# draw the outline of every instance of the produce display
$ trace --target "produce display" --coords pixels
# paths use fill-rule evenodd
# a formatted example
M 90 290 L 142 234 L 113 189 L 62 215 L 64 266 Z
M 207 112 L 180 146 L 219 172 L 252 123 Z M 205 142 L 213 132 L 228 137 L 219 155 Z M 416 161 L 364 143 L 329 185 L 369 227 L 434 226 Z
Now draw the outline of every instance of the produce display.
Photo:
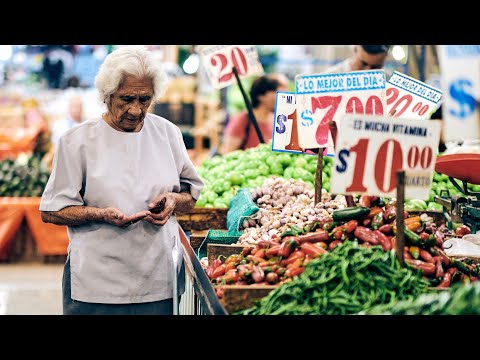
M 302 180 L 314 190 L 314 178 L 316 170 L 317 156 L 276 152 L 271 152 L 271 142 L 246 150 L 237 150 L 222 156 L 217 156 L 205 160 L 197 170 L 204 181 L 205 186 L 195 207 L 203 207 L 228 208 L 231 199 L 239 188 L 248 188 L 252 189 L 261 186 L 266 178 L 275 176 L 287 179 Z M 447 175 L 434 172 L 433 182 L 428 199 L 405 199 L 405 211 L 442 211 L 442 206 L 434 201 L 434 195 L 440 196 L 442 190 L 448 190 L 450 196 L 462 194 L 449 180 Z M 334 161 L 333 157 L 324 156 L 322 160 L 322 174 L 323 188 L 329 193 L 331 171 Z M 468 184 L 468 190 L 480 193 L 480 185 Z
M 251 191 L 252 199 L 259 207 L 259 211 L 253 217 L 243 220 L 240 230 L 244 230 L 239 239 L 238 244 L 255 244 L 262 240 L 269 240 L 296 226 L 301 228 L 320 220 L 329 215 L 336 209 L 341 209 L 346 207 L 345 196 L 337 196 L 334 200 L 324 189 L 322 192 L 322 201 L 315 206 L 314 201 L 314 192 L 309 185 L 302 180 L 287 180 L 274 176 L 265 180 L 262 186 L 256 188 Z
M 197 170 L 205 184 L 195 207 L 216 207 L 223 208 L 228 207 L 231 199 L 239 188 L 255 188 L 261 186 L 266 179 L 274 175 L 286 179 L 302 180 L 314 190 L 314 179 L 317 163 L 317 156 L 272 152 L 270 142 L 245 150 L 237 150 L 222 156 L 215 156 L 205 160 Z M 332 157 L 323 157 L 323 187 L 327 192 L 330 188 L 330 180 Z
M 311 262 L 344 244 L 351 244 L 355 247 L 377 249 L 391 257 L 395 257 L 396 239 L 396 204 L 393 199 L 385 203 L 385 199 L 379 197 L 363 195 L 358 198 L 356 206 L 346 207 L 345 197 L 339 195 L 333 201 L 328 193 L 324 192 L 322 201 L 314 206 L 313 193 L 309 186 L 301 180 L 296 181 L 273 177 L 266 180 L 262 186 L 251 190 L 252 198 L 260 209 L 258 213 L 243 221 L 244 233 L 236 244 L 244 244 L 243 253 L 229 256 L 225 261 L 217 259 L 209 265 L 206 271 L 219 297 L 222 298 L 225 285 L 270 285 L 283 286 L 305 272 Z M 467 226 L 458 227 L 455 233 L 448 229 L 444 223 L 435 223 L 433 218 L 426 213 L 414 214 L 404 211 L 405 237 L 404 256 L 406 268 L 417 274 L 428 287 L 447 288 L 456 282 L 477 281 L 480 274 L 480 265 L 470 261 L 452 258 L 446 255 L 443 248 L 444 240 L 454 236 L 463 236 L 471 231 Z M 342 268 L 337 266 L 335 272 L 338 276 L 342 276 Z M 366 272 L 366 281 L 372 283 Z M 320 276 L 325 272 L 322 270 L 316 275 Z M 364 306 L 374 306 L 372 302 Z M 362 310 L 357 307 L 353 312 Z M 328 307 L 329 311 L 337 311 Z
M 393 252 L 385 252 L 378 246 L 369 248 L 360 245 L 356 242 L 349 241 L 337 247 L 332 251 L 320 257 L 309 262 L 302 273 L 291 281 L 275 289 L 252 308 L 240 313 L 248 315 L 339 315 L 354 314 L 378 304 L 393 304 L 400 300 L 413 299 L 427 290 L 429 283 L 423 280 L 418 272 L 406 267 L 402 268 Z
M 8 158 L 0 162 L 0 197 L 37 197 L 41 196 L 49 178 L 50 172 L 46 166 L 41 162 L 41 158 L 36 155 L 29 155 L 22 153 L 15 159 Z

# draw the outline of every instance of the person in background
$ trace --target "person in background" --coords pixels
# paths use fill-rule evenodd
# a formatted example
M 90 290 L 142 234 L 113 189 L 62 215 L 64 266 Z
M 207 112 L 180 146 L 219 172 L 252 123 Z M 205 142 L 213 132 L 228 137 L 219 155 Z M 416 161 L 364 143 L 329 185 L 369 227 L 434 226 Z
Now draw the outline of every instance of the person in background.
M 268 74 L 256 78 L 253 82 L 250 91 L 250 97 L 253 109 L 253 112 L 265 142 L 271 141 L 272 136 L 276 95 L 276 91 L 289 91 L 288 82 L 288 78 L 282 74 Z M 260 142 L 254 126 L 249 120 L 247 109 L 241 112 L 232 116 L 226 126 L 223 139 L 223 144 L 221 152 L 224 154 L 239 149 L 245 150 L 252 147 L 256 147 Z
M 161 65 L 144 46 L 126 46 L 109 53 L 95 77 L 95 86 L 106 109 L 104 113 L 72 128 L 60 138 L 53 164 L 53 169 L 41 199 L 39 208 L 44 222 L 67 226 L 69 239 L 68 253 L 62 280 L 63 314 L 69 315 L 82 314 L 173 314 L 185 287 L 185 275 L 176 212 L 189 212 L 194 207 L 203 187 L 203 183 L 189 157 L 179 127 L 165 118 L 146 112 L 153 101 L 159 99 L 165 88 L 166 76 Z
M 73 95 L 69 98 L 68 105 L 67 117 L 63 119 L 58 120 L 53 123 L 51 136 L 54 147 L 57 148 L 58 144 L 60 138 L 63 134 L 74 126 L 80 124 L 83 120 L 83 103 L 81 95 Z
M 338 73 L 356 71 L 365 70 L 382 69 L 389 52 L 391 45 L 354 45 L 352 56 L 337 64 L 327 69 L 324 73 Z

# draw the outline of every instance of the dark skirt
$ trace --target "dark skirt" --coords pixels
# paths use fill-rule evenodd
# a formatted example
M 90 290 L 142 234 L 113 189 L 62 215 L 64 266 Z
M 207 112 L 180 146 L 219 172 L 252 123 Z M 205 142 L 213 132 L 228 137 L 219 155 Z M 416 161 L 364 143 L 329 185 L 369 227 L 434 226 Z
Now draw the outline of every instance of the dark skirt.
M 64 266 L 62 282 L 63 306 L 63 315 L 173 315 L 173 300 L 172 298 L 164 300 L 144 303 L 115 304 L 89 303 L 71 299 L 71 286 L 70 263 L 69 255 Z

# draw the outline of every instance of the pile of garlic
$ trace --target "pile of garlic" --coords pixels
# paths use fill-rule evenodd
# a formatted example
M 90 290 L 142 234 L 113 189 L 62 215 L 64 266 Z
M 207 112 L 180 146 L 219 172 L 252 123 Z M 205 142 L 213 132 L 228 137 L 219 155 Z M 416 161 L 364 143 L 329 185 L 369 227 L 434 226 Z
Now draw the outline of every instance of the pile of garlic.
M 269 177 L 260 188 L 252 190 L 252 198 L 260 209 L 256 214 L 248 219 L 243 220 L 242 227 L 244 232 L 240 237 L 237 244 L 255 244 L 262 240 L 271 240 L 279 236 L 284 232 L 290 229 L 293 225 L 302 228 L 313 222 L 318 221 L 330 216 L 334 210 L 345 208 L 346 204 L 345 197 L 340 195 L 334 199 L 322 188 L 321 202 L 316 205 L 314 204 L 315 194 L 309 185 L 300 180 L 291 179 L 287 180 L 277 177 Z

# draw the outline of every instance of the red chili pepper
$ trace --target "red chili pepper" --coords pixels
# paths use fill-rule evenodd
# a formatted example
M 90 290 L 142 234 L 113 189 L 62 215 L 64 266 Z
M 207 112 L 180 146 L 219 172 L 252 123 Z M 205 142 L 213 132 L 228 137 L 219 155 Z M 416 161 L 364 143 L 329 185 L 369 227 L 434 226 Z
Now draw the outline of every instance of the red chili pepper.
M 335 240 L 330 243 L 328 248 L 330 249 L 328 250 L 332 250 L 339 245 L 342 244 L 342 241 L 338 240 Z
M 396 206 L 390 206 L 388 207 L 387 207 L 385 212 L 384 217 L 386 220 L 391 222 L 392 221 L 396 219 Z
M 227 284 L 231 284 L 239 280 L 240 278 L 240 274 L 234 269 L 230 269 L 232 270 L 227 271 L 224 277 L 224 279 Z
M 420 258 L 425 261 L 429 263 L 435 263 L 435 261 L 431 254 L 426 250 L 422 249 L 420 251 Z
M 211 264 L 207 267 L 206 272 L 207 275 L 210 279 L 215 269 L 221 265 L 222 265 L 222 261 L 218 259 L 214 259 Z
M 354 219 L 349 221 L 345 224 L 345 232 L 349 234 L 354 232 L 358 225 L 358 221 Z
M 336 240 L 340 240 L 342 237 L 344 233 L 344 229 L 338 227 L 334 229 L 331 234 L 332 238 Z
M 295 240 L 299 243 L 310 242 L 329 241 L 329 236 L 328 232 L 322 229 L 317 229 L 317 231 L 298 236 Z
M 436 268 L 435 264 L 429 263 L 423 262 L 425 261 L 417 260 L 405 259 L 405 262 L 409 264 L 415 268 L 421 270 L 423 275 L 430 276 L 434 275 L 436 270 Z
M 210 278 L 213 279 L 215 279 L 219 277 L 224 275 L 226 271 L 226 267 L 223 263 L 222 265 L 218 266 L 213 272 Z
M 278 255 L 283 257 L 284 258 L 288 258 L 298 244 L 295 239 L 290 239 L 286 241 L 285 241 L 281 244 L 279 249 L 278 251 Z
M 452 276 L 449 272 L 445 273 L 442 282 L 440 284 L 435 287 L 437 288 L 446 288 L 450 287 L 451 283 Z
M 294 263 L 297 259 L 301 259 L 305 258 L 306 253 L 300 250 L 298 251 L 294 251 L 288 258 L 281 261 L 280 264 L 284 266 Z
M 306 269 L 303 267 L 298 267 L 300 268 L 292 269 L 287 269 L 285 273 L 285 276 L 290 278 L 296 276 L 300 275 Z
M 281 245 L 275 245 L 268 249 L 267 250 L 265 254 L 266 258 L 270 259 L 278 255 L 278 251 L 279 251 Z
M 326 250 L 320 247 L 316 246 L 311 243 L 305 242 L 307 243 L 304 243 L 300 246 L 302 250 L 305 254 L 310 256 L 313 258 L 319 257 L 320 256 L 327 252 Z
M 264 261 L 264 259 L 256 256 L 254 255 L 249 255 L 245 258 L 250 261 L 251 261 L 255 264 L 257 264 Z
M 358 226 L 354 232 L 354 236 L 360 240 L 367 242 L 373 245 L 377 245 L 380 243 L 379 242 L 372 230 L 368 228 L 362 226 Z
M 384 213 L 383 209 L 380 207 L 372 207 L 370 210 L 370 212 L 367 217 L 370 219 L 372 219 L 377 215 L 380 213 Z
M 367 218 L 363 220 L 362 223 L 363 226 L 369 226 L 371 223 L 371 219 L 369 218 Z
M 377 239 L 380 244 L 384 250 L 385 251 L 389 251 L 392 249 L 392 245 L 388 237 L 383 233 L 378 230 L 374 230 L 373 232 Z
M 370 196 L 364 194 L 360 196 L 358 204 L 361 206 L 366 207 L 370 207 L 371 203 L 371 199 Z
M 392 232 L 392 225 L 390 224 L 384 224 L 378 228 L 379 231 L 387 235 L 390 235 Z

